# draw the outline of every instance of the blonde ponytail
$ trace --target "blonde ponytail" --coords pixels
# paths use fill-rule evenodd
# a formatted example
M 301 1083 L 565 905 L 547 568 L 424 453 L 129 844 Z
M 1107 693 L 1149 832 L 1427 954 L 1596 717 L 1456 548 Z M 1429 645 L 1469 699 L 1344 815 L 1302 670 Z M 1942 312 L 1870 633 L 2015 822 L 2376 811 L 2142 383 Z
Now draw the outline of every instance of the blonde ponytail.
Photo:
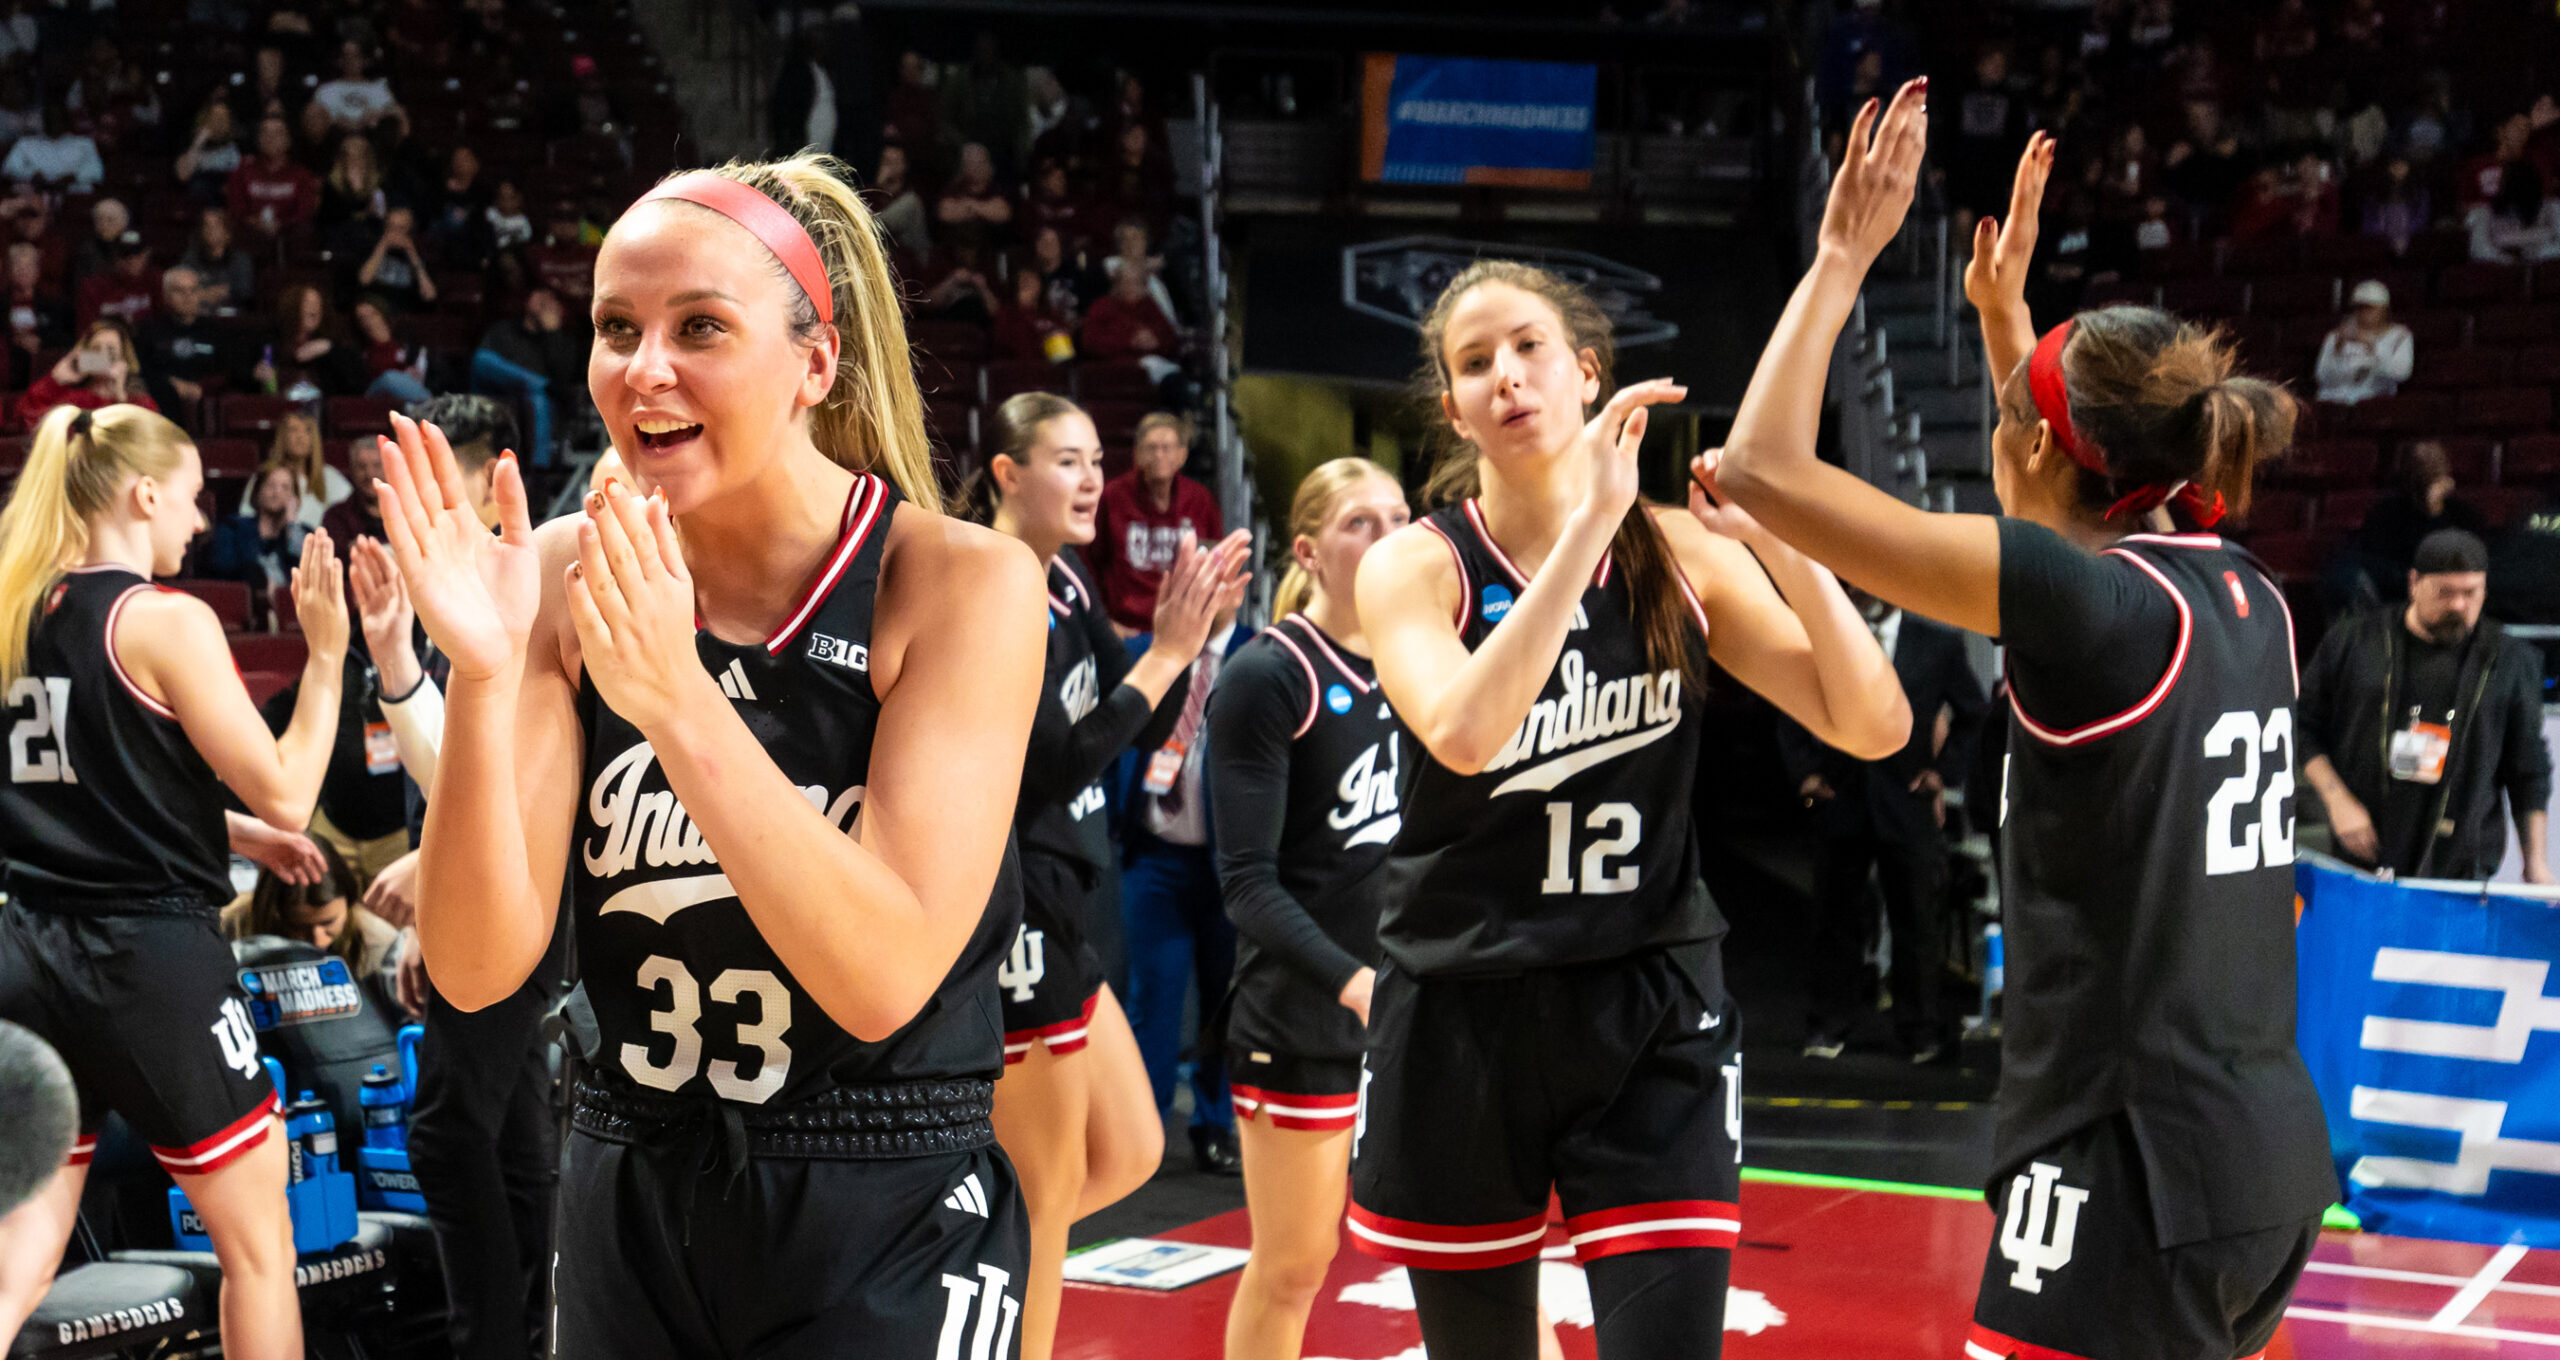
M 5 691 L 25 670 L 30 636 L 44 595 L 88 550 L 90 517 L 108 509 L 131 476 L 167 477 L 189 440 L 181 429 L 164 417 L 134 405 L 112 405 L 92 412 L 62 405 L 40 420 L 25 464 L 4 509 L 0 507 L 0 691 Z
M 835 158 L 811 151 L 773 162 L 730 161 L 711 172 L 756 189 L 788 210 L 815 243 L 834 290 L 835 327 L 841 342 L 836 376 L 826 400 L 811 414 L 811 437 L 817 448 L 842 467 L 884 474 L 919 507 L 939 513 L 945 507 L 923 421 L 923 401 L 914 376 L 902 312 L 879 225 L 851 185 L 851 170 Z M 813 339 L 820 325 L 815 307 L 794 285 L 793 330 Z M 775 272 L 788 281 L 788 271 L 776 260 Z
M 1313 594 L 1315 579 L 1296 560 L 1294 549 L 1296 538 L 1318 538 L 1343 495 L 1372 478 L 1395 480 L 1385 469 L 1365 458 L 1347 455 L 1321 464 L 1306 474 L 1293 495 L 1288 521 L 1290 560 L 1274 592 L 1272 614 L 1275 620 L 1302 610 Z

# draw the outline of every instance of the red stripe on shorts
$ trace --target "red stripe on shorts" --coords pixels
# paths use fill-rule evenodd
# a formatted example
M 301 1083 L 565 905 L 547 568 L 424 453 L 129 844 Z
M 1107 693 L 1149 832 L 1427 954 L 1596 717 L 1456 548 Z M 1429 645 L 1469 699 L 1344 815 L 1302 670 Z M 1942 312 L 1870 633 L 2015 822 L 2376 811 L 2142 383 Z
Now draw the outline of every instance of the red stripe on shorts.
M 2020 1341 L 2003 1335 L 1977 1323 L 1973 1324 L 1965 1348 L 1966 1360 L 2089 1360 L 2073 1353 Z
M 1565 1228 L 1578 1255 L 1584 1260 L 1648 1250 L 1695 1247 L 1732 1249 L 1737 1243 L 1740 1224 L 1738 1206 L 1724 1202 L 1680 1199 L 1631 1205 L 1566 1217 Z
M 1458 1226 L 1417 1223 L 1376 1214 L 1355 1203 L 1348 1208 L 1348 1224 L 1356 1246 L 1364 1253 L 1392 1263 L 1434 1269 L 1474 1269 L 1504 1266 L 1538 1257 L 1547 1225 L 1544 1213 L 1506 1223 Z
M 204 1175 L 216 1171 L 259 1146 L 269 1131 L 269 1119 L 282 1110 L 280 1097 L 271 1093 L 269 1100 L 223 1129 L 181 1150 L 152 1146 L 153 1155 L 173 1174 Z
M 1233 1104 L 1237 1116 L 1251 1120 L 1259 1113 L 1268 1113 L 1273 1128 L 1318 1131 L 1336 1131 L 1352 1128 L 1357 1116 L 1358 1094 L 1310 1095 L 1281 1092 L 1241 1084 L 1230 1084 Z
M 1034 1041 L 1044 1043 L 1053 1056 L 1064 1056 L 1080 1051 L 1087 1046 L 1089 1025 L 1098 1002 L 1098 990 L 1086 998 L 1077 1017 L 1034 1028 L 1008 1032 L 1004 1039 L 1004 1060 L 1007 1066 L 1021 1062 Z

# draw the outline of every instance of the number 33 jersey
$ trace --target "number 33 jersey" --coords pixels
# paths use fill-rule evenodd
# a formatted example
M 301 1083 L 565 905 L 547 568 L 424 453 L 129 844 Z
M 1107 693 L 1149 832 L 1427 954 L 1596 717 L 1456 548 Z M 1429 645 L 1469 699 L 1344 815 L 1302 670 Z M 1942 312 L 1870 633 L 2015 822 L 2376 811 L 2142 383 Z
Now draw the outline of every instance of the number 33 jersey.
M 757 1104 L 800 1102 L 836 1086 L 966 1076 L 993 1078 L 1002 1068 L 994 969 L 1019 915 L 1019 886 L 1010 845 L 991 903 L 939 991 L 907 1026 L 877 1043 L 863 1043 L 839 1027 L 799 985 L 745 910 L 713 850 L 671 788 L 650 744 L 581 677 L 579 703 L 586 753 L 567 874 L 580 968 L 602 1035 L 597 1071 L 650 1090 Z M 700 630 L 695 643 L 705 668 L 771 759 L 822 816 L 850 835 L 861 809 L 880 703 L 870 683 L 869 652 L 883 551 L 900 495 L 885 479 L 866 473 L 854 483 L 838 541 L 791 617 L 764 643 L 732 644 Z
M 2291 1224 L 2325 1209 L 2337 1193 L 2318 1096 L 2295 1046 L 2294 835 L 2298 771 L 2293 627 L 2283 599 L 2253 557 L 2211 535 L 2132 535 L 2106 551 L 2089 570 L 2137 572 L 2141 588 L 2169 593 L 2178 633 L 2166 669 L 2131 708 L 2068 729 L 2039 722 L 2011 685 L 2011 747 L 2001 805 L 2007 993 L 1993 1185 L 2001 1184 L 2044 1150 L 2120 1110 L 2127 1113 L 2145 1165 L 2160 1247 Z

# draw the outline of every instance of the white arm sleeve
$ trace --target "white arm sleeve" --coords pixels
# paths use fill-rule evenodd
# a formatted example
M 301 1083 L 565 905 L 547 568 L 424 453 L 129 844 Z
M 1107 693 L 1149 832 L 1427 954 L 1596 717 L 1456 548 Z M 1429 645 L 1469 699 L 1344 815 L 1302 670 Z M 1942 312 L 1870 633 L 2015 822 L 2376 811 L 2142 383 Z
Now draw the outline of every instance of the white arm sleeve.
M 386 700 L 381 704 L 387 724 L 391 727 L 401 762 L 423 793 L 431 789 L 438 761 L 444 716 L 444 704 L 440 690 L 432 678 L 423 676 L 410 695 L 396 702 Z

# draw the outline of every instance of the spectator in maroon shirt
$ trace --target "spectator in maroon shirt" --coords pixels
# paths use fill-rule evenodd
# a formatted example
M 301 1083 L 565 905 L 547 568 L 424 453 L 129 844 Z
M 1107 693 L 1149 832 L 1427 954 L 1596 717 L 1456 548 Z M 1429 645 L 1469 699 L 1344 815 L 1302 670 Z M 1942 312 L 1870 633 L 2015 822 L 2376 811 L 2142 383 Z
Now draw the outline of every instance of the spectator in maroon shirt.
M 992 332 L 993 357 L 1003 360 L 1044 360 L 1061 363 L 1072 360 L 1075 350 L 1071 327 L 1050 303 L 1046 283 L 1038 268 L 1027 265 L 1016 270 L 1012 283 L 1013 302 L 998 314 Z
M 114 262 L 109 270 L 86 279 L 78 292 L 76 319 L 84 327 L 105 316 L 121 321 L 129 329 L 138 328 L 157 306 L 160 292 L 159 271 L 150 266 L 148 251 L 138 233 L 129 230 L 122 233 L 114 248 Z
M 1081 244 L 1089 230 L 1085 205 L 1072 194 L 1065 167 L 1055 160 L 1042 161 L 1034 172 L 1022 219 L 1027 237 L 1043 229 L 1055 229 L 1063 242 Z
M 887 98 L 886 138 L 905 147 L 916 173 L 929 178 L 933 170 L 944 163 L 938 95 L 928 79 L 928 63 L 918 51 L 908 50 L 900 54 L 897 84 Z
M 255 159 L 243 164 L 231 177 L 225 193 L 234 223 L 269 237 L 308 225 L 317 213 L 321 184 L 315 175 L 292 159 L 293 139 L 291 128 L 281 116 L 268 116 L 258 124 Z
M 593 292 L 593 275 L 597 249 L 584 243 L 576 205 L 564 201 L 554 206 L 545 239 L 525 252 L 533 277 L 527 281 L 552 291 L 581 317 Z
M 2464 210 L 2496 200 L 2509 166 L 2532 163 L 2529 147 L 2534 131 L 2529 113 L 2517 112 L 2498 125 L 2493 150 L 2466 163 L 2457 177 L 2456 196 L 2458 207 Z
M 1137 217 L 1146 223 L 1151 234 L 1161 235 L 1170 221 L 1174 182 L 1171 160 L 1163 154 L 1146 122 L 1131 122 L 1119 130 L 1116 147 L 1103 178 L 1103 198 L 1112 218 Z
M 1146 634 L 1150 630 L 1162 571 L 1174 560 L 1182 536 L 1189 533 L 1196 542 L 1213 543 L 1223 535 L 1223 520 L 1210 489 L 1180 473 L 1189 451 L 1189 424 L 1182 416 L 1158 411 L 1140 420 L 1132 469 L 1106 482 L 1097 511 L 1095 539 L 1082 553 L 1095 574 L 1114 627 L 1125 638 Z
M 996 181 L 994 165 L 987 147 L 974 141 L 961 148 L 960 167 L 935 204 L 935 235 L 955 246 L 972 246 L 991 251 L 1010 235 L 1015 210 L 1013 201 Z
M 1150 270 L 1124 267 L 1113 277 L 1111 291 L 1093 304 L 1084 322 L 1084 348 L 1089 358 L 1103 359 L 1170 358 L 1179 347 L 1179 333 L 1149 293 Z

